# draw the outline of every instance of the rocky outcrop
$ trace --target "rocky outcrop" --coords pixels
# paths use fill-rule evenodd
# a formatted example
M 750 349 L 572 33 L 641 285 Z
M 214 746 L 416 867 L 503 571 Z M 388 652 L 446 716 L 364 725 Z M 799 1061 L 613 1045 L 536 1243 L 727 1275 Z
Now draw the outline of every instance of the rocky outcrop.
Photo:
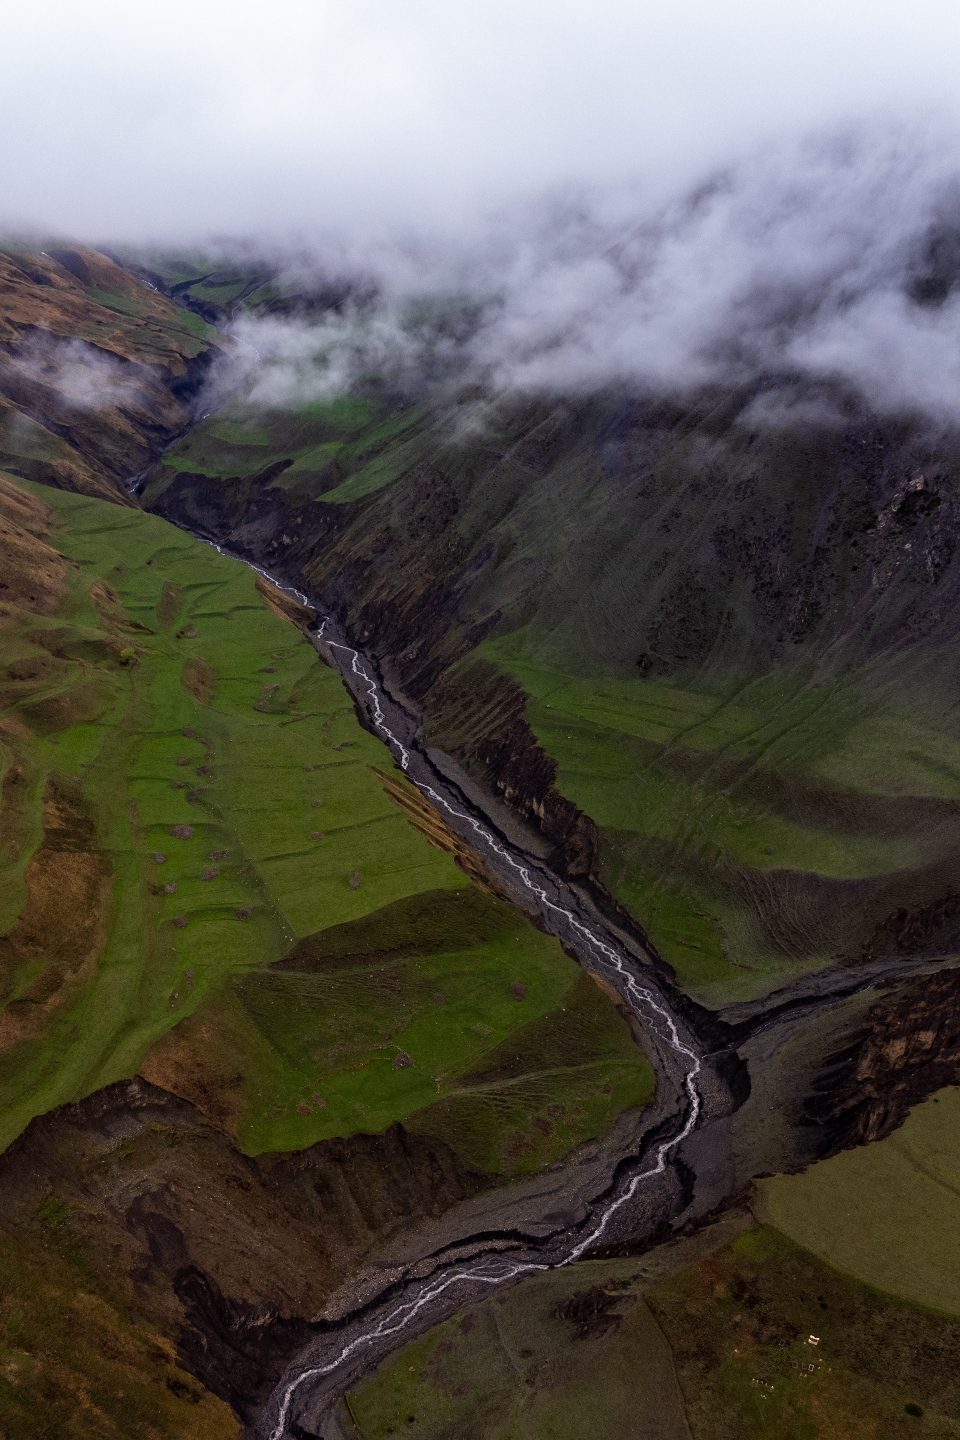
M 519 814 L 535 825 L 554 847 L 549 863 L 570 879 L 591 876 L 596 858 L 597 838 L 595 824 L 555 788 L 558 763 L 541 748 L 523 714 L 528 697 L 516 682 L 492 665 L 472 658 L 441 677 L 424 697 L 424 724 L 428 743 L 456 757 Z
M 919 954 L 950 954 L 960 951 L 960 897 L 952 886 L 948 884 L 946 893 L 932 903 L 911 908 L 900 907 L 879 926 L 865 947 L 862 958 L 866 961 L 889 957 Z

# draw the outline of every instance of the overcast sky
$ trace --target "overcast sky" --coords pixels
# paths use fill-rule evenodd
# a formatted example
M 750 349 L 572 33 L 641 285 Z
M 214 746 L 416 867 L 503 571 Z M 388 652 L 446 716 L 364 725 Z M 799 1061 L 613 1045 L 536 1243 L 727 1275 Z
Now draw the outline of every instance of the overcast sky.
M 457 228 L 473 210 L 557 185 L 630 181 L 673 192 L 700 171 L 758 143 L 844 120 L 941 113 L 960 121 L 960 7 L 955 0 L 475 0 L 37 0 L 6 9 L 0 53 L 0 223 L 69 232 L 92 240 L 201 238 L 215 233 L 283 235 L 376 222 Z

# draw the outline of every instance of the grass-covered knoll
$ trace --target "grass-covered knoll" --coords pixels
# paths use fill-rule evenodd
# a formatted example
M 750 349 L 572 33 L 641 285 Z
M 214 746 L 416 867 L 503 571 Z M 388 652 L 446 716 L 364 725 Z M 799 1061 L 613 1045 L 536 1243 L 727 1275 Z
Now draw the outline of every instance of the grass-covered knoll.
M 0 1431 L 7 1440 L 26 1440 L 55 1435 L 85 1440 L 237 1440 L 240 1427 L 230 1408 L 178 1366 L 175 1346 L 131 1317 L 114 1295 L 104 1294 L 90 1267 L 84 1247 L 72 1227 L 69 1208 L 51 1194 L 28 1226 L 0 1230 Z
M 291 504 L 306 503 L 321 496 L 325 503 L 342 503 L 360 498 L 387 485 L 429 450 L 416 406 L 392 413 L 373 401 L 352 397 L 326 401 L 318 400 L 290 410 L 262 409 L 235 401 L 201 423 L 165 452 L 161 466 L 143 493 L 144 504 L 152 508 L 178 471 L 236 484 L 264 476 L 268 486 L 286 493 Z M 237 498 L 234 494 L 227 503 L 235 506 Z
M 398 1351 L 350 1393 L 344 1419 L 366 1440 L 385 1440 L 402 1433 L 427 1440 L 566 1440 L 579 1440 L 587 1432 L 601 1440 L 849 1440 L 883 1440 L 912 1431 L 946 1437 L 960 1435 L 960 1390 L 954 1356 L 960 1325 L 875 1292 L 840 1273 L 772 1228 L 730 1215 L 691 1236 L 627 1260 L 587 1261 L 523 1281 L 477 1304 Z
M 600 832 L 600 876 L 621 902 L 640 919 L 685 986 L 707 1002 L 760 993 L 799 971 L 862 953 L 885 918 L 902 905 L 915 911 L 939 896 L 960 842 L 960 734 L 953 719 L 923 710 L 916 698 L 877 688 L 862 674 L 841 678 L 779 672 L 719 690 L 659 680 L 571 673 L 539 662 L 535 638 L 523 631 L 482 645 L 479 653 L 516 678 L 530 698 L 524 714 L 539 743 L 558 764 L 556 788 L 596 821 Z
M 479 892 L 451 857 L 416 830 L 380 778 L 392 763 L 384 747 L 360 727 L 338 674 L 321 663 L 309 642 L 264 602 L 253 573 L 151 515 L 18 482 L 54 512 L 59 586 L 38 613 L 25 593 L 6 607 L 0 641 L 6 673 L 4 730 L 5 938 L 0 943 L 7 1006 L 0 1027 L 0 1092 L 6 1141 L 34 1115 L 138 1071 L 200 1104 L 251 1151 L 299 1149 L 327 1136 L 382 1129 L 397 1119 L 453 1137 L 473 1163 L 502 1172 L 546 1163 L 650 1096 L 651 1070 L 615 1009 L 551 940 L 506 903 Z M 364 959 L 313 965 L 327 942 L 343 946 L 352 926 L 363 937 Z M 455 1125 L 458 1106 L 472 1106 L 469 1124 Z
M 880 1142 L 842 1152 L 793 1176 L 781 1176 L 759 1182 L 760 1207 L 766 1219 L 833 1266 L 882 1290 L 938 1311 L 960 1317 L 960 1090 L 952 1087 L 939 1092 L 914 1109 L 902 1127 Z

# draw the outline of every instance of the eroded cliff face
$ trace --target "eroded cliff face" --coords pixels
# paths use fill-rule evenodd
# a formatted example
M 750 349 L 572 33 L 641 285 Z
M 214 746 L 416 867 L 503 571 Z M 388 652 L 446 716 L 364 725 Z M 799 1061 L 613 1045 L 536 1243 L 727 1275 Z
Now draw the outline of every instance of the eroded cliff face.
M 579 879 L 594 876 L 597 845 L 596 827 L 586 814 L 556 790 L 557 762 L 542 749 L 523 715 L 527 699 L 521 687 L 495 667 L 478 660 L 468 660 L 451 673 L 444 674 L 428 691 L 423 705 L 428 718 L 426 742 L 454 756 L 525 819 L 531 822 L 554 846 L 549 863 L 568 878 Z
M 133 276 L 101 252 L 80 246 L 43 253 L 12 246 L 0 251 L 0 466 L 29 479 L 127 504 L 128 481 L 155 460 L 168 442 L 188 425 L 192 401 L 225 341 L 200 319 Z
M 960 1082 L 960 969 L 952 968 L 892 986 L 893 992 L 872 1005 L 846 1045 L 828 1057 L 824 1070 L 804 1104 L 805 1122 L 822 1132 L 816 1149 L 820 1158 L 886 1137 L 902 1124 L 912 1107 L 941 1088 Z
M 479 1192 L 490 1181 L 465 1169 L 443 1142 L 407 1133 L 399 1123 L 383 1134 L 327 1141 L 292 1155 L 246 1158 L 190 1104 L 140 1079 L 118 1084 L 34 1121 L 0 1159 L 0 1208 L 5 1229 L 21 1236 L 25 1245 L 39 1244 L 55 1210 L 61 1248 L 74 1246 L 78 1282 L 133 1314 L 141 1327 L 173 1344 L 178 1363 L 243 1418 L 252 1420 L 288 1361 L 311 1333 L 311 1322 L 330 1294 L 376 1240 L 441 1213 L 453 1203 Z

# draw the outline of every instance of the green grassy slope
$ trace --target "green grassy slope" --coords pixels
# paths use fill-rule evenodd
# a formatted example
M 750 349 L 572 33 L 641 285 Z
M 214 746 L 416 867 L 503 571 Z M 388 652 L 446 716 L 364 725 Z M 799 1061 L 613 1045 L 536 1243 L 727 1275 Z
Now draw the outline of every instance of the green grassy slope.
M 170 448 L 142 495 L 147 508 L 155 507 L 176 473 L 185 472 L 230 483 L 231 491 L 241 482 L 240 492 L 229 497 L 233 506 L 244 496 L 242 484 L 270 467 L 278 468 L 268 485 L 283 492 L 288 503 L 307 503 L 322 496 L 325 503 L 346 503 L 380 490 L 429 453 L 429 440 L 422 432 L 420 412 L 413 406 L 392 415 L 371 401 L 351 396 L 335 400 L 317 400 L 292 410 L 255 408 L 238 401 L 227 405 Z
M 609 889 L 642 922 L 686 989 L 707 1003 L 756 995 L 804 970 L 821 967 L 839 956 L 856 957 L 898 901 L 933 901 L 960 843 L 960 734 L 954 717 L 926 709 L 892 688 L 879 689 L 863 674 L 817 681 L 785 672 L 711 691 L 702 685 L 572 673 L 538 664 L 536 637 L 523 631 L 482 645 L 478 652 L 517 679 L 530 698 L 524 713 L 540 745 L 558 764 L 556 788 L 596 821 L 601 839 L 599 874 Z
M 481 415 L 407 411 L 379 427 L 376 417 L 301 431 L 305 417 L 264 411 L 212 418 L 168 454 L 145 499 L 162 512 L 192 517 L 302 571 L 424 707 L 427 733 L 489 784 L 523 797 L 529 819 L 551 813 L 548 764 L 532 777 L 515 764 L 523 736 L 497 750 L 505 728 L 495 702 L 454 725 L 447 710 L 468 712 L 479 659 L 516 678 L 528 696 L 525 719 L 557 768 L 556 789 L 595 820 L 600 832 L 599 878 L 647 929 L 685 987 L 708 1005 L 764 993 L 806 970 L 859 959 L 885 944 L 895 953 L 955 953 L 960 935 L 955 875 L 960 839 L 960 687 L 953 619 L 960 594 L 960 457 L 952 442 L 854 413 L 845 427 L 757 426 L 736 397 L 705 396 L 685 407 L 608 399 L 485 409 Z M 274 476 L 272 463 L 295 462 Z
M 4 757 L 17 824 L 8 830 L 3 959 L 7 1004 L 0 1030 L 0 1093 L 6 1142 L 35 1114 L 138 1071 L 201 1104 L 251 1152 L 298 1149 L 327 1136 L 381 1129 L 398 1118 L 445 1132 L 472 1162 L 495 1171 L 529 1168 L 553 1159 L 651 1093 L 652 1073 L 616 1011 L 557 946 L 504 902 L 479 891 L 453 861 L 413 827 L 377 775 L 392 764 L 385 748 L 360 728 L 343 685 L 305 638 L 263 603 L 251 572 L 151 515 L 18 482 L 53 508 L 61 522 L 54 542 L 71 563 L 68 600 L 47 617 L 11 607 L 0 636 L 8 676 Z M 575 1005 L 590 1023 L 563 1028 Z M 421 918 L 432 938 L 418 944 Z

